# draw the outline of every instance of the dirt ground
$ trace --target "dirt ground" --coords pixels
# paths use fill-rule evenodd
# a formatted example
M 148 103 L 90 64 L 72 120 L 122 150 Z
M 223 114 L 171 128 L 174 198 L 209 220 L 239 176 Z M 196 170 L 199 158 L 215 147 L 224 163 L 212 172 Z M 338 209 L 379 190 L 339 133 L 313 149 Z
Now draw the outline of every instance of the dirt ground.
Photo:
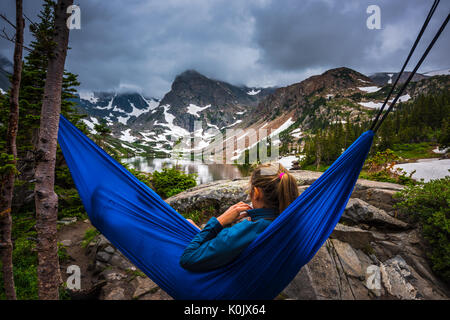
M 62 226 L 58 231 L 58 242 L 61 242 L 65 240 L 71 240 L 71 246 L 66 246 L 67 254 L 71 257 L 60 264 L 61 275 L 64 282 L 68 279 L 66 278 L 72 274 L 67 272 L 67 268 L 71 265 L 76 265 L 80 267 L 81 275 L 81 290 L 89 290 L 93 285 L 95 278 L 92 271 L 89 268 L 89 264 L 92 263 L 92 259 L 87 254 L 87 250 L 80 245 L 87 230 L 93 228 L 92 224 L 87 220 L 83 221 L 78 221 L 69 225 Z

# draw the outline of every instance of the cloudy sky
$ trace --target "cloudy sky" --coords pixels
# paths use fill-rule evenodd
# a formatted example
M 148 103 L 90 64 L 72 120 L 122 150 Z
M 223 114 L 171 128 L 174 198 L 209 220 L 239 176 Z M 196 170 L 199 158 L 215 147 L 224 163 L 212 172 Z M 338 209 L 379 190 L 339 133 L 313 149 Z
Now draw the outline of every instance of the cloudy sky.
M 383 71 L 399 71 L 432 4 L 431 0 L 190 0 L 74 0 L 81 9 L 81 30 L 72 30 L 70 36 L 70 48 L 65 68 L 79 75 L 82 90 L 137 90 L 149 96 L 160 98 L 168 91 L 175 76 L 187 69 L 194 69 L 208 76 L 238 85 L 257 86 L 281 86 L 298 82 L 312 75 L 319 74 L 331 68 L 346 66 L 366 74 Z M 450 27 L 446 29 L 419 71 L 423 72 L 450 67 Z M 417 60 L 450 10 L 450 1 L 444 0 L 440 4 L 412 61 Z M 381 29 L 368 29 L 366 22 L 371 14 L 366 12 L 369 5 L 378 5 L 381 10 Z M 36 21 L 42 0 L 24 0 L 24 13 Z M 14 0 L 0 0 L 0 12 L 14 19 Z M 0 53 L 12 59 L 13 44 L 0 39 Z M 28 43 L 31 39 L 28 31 L 25 38 Z M 6 25 L 0 20 L 0 28 Z

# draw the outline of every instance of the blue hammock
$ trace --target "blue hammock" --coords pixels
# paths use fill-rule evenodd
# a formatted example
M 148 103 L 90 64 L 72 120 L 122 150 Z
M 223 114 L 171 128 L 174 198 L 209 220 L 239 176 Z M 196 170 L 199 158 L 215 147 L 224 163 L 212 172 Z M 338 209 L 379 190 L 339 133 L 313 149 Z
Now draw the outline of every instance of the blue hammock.
M 273 299 L 291 282 L 303 265 L 310 261 L 332 232 L 341 217 L 371 146 L 374 134 L 372 130 L 363 133 L 334 163 L 327 171 L 308 188 L 252 243 L 242 253 L 238 258 L 228 265 L 212 271 L 199 273 L 188 271 L 180 267 L 179 260 L 182 253 L 191 240 L 199 231 L 148 187 L 136 178 L 61 115 L 58 140 L 78 191 L 92 224 L 133 263 L 160 287 L 175 299 Z

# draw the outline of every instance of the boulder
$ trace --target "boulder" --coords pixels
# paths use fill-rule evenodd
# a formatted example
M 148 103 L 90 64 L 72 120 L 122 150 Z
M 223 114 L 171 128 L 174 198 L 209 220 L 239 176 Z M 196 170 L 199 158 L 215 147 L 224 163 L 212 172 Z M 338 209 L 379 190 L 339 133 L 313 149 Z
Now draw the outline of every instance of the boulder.
M 383 210 L 375 207 L 360 199 L 350 199 L 348 202 L 340 221 L 348 222 L 354 224 L 367 224 L 371 226 L 383 227 L 389 229 L 398 229 L 402 230 L 410 228 L 408 224 L 402 221 L 392 217 Z
M 403 299 L 412 300 L 419 299 L 418 290 L 411 283 L 414 279 L 410 270 L 410 268 L 406 263 L 401 256 L 396 256 L 393 258 L 388 260 L 384 263 L 382 263 L 380 268 L 382 283 L 388 293 L 393 296 L 399 299 Z
M 125 289 L 121 287 L 115 287 L 113 288 L 108 288 L 107 292 L 104 295 L 104 300 L 126 300 L 125 291 Z
M 146 277 L 137 276 L 133 281 L 133 284 L 135 288 L 133 295 L 133 299 L 137 299 L 144 295 L 148 293 L 155 293 L 158 288 L 158 287 L 153 281 Z
M 333 238 L 338 239 L 345 242 L 349 244 L 354 248 L 359 249 L 366 249 L 370 246 L 370 242 L 375 239 L 372 233 L 368 231 L 355 227 L 348 226 L 338 223 L 332 233 L 330 237 Z

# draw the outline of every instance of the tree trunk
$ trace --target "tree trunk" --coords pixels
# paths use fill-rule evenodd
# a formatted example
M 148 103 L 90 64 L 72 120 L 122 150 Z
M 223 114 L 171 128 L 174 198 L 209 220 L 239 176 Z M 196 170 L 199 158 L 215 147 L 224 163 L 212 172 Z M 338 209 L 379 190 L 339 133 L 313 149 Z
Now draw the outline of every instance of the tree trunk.
M 36 157 L 36 169 L 35 176 L 36 180 L 35 191 L 36 216 L 37 220 L 36 226 L 38 237 L 37 245 L 38 259 L 38 293 L 40 299 L 55 300 L 59 298 L 59 288 L 61 280 L 57 250 L 57 228 L 58 198 L 54 190 L 55 168 L 57 141 L 61 103 L 62 82 L 69 37 L 69 30 L 66 25 L 67 16 L 66 9 L 73 4 L 73 0 L 58 0 L 55 10 L 55 34 L 53 39 L 54 43 L 49 60 L 44 91 L 40 122 L 38 146 Z
M 1 190 L 0 209 L 0 251 L 2 264 L 4 285 L 6 298 L 12 300 L 16 300 L 16 294 L 14 284 L 12 256 L 13 247 L 11 239 L 12 220 L 11 215 L 11 207 L 13 195 L 15 175 L 15 170 L 11 170 L 5 176 L 2 182 Z M 9 163 L 15 167 L 17 163 L 17 155 L 16 140 L 18 128 L 19 114 L 19 96 L 22 68 L 23 37 L 24 25 L 24 21 L 22 11 L 22 0 L 16 0 L 16 32 L 14 54 L 14 63 L 11 87 L 10 100 L 10 109 L 8 126 L 6 144 L 6 153 L 14 157 Z

